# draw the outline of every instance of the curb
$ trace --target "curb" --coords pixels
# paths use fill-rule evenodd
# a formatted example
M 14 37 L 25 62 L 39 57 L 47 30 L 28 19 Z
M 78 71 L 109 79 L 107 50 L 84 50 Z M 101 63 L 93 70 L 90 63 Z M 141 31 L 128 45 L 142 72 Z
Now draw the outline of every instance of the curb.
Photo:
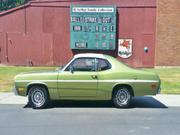
M 28 100 L 27 97 L 17 96 L 13 94 L 15 93 L 9 92 L 5 93 L 4 91 L 4 93 L 0 93 L 0 104 L 27 104 Z

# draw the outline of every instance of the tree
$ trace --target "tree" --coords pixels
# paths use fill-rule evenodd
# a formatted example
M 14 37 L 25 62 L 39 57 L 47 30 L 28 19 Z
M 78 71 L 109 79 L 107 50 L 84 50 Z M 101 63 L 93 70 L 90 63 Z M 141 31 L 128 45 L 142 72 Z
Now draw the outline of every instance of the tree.
M 29 0 L 0 0 L 0 12 L 7 10 L 12 8 L 17 7 L 23 4 L 24 4 Z

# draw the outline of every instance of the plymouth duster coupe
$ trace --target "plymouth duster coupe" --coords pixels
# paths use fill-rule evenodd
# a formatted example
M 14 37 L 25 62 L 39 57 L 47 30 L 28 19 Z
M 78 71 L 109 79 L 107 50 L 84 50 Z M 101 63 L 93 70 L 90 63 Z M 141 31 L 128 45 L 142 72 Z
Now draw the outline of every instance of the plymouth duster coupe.
M 63 68 L 58 70 L 45 72 L 41 72 L 21 73 L 15 77 L 15 88 L 14 90 L 17 95 L 24 96 L 28 96 L 29 103 L 33 108 L 38 109 L 46 107 L 51 100 L 111 100 L 117 108 L 125 108 L 129 107 L 132 97 L 135 96 L 154 95 L 158 93 L 160 89 L 160 78 L 156 74 L 151 72 L 138 69 L 131 68 L 122 63 L 115 58 L 111 56 L 102 54 L 84 53 L 75 55 L 69 63 Z

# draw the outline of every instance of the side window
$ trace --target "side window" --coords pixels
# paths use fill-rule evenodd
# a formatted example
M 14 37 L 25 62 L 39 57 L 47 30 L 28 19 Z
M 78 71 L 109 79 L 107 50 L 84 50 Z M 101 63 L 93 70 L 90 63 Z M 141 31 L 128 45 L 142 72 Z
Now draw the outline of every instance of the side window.
M 74 71 L 95 71 L 95 59 L 93 58 L 79 58 L 74 61 L 73 62 L 68 68 L 68 69 L 72 66 Z
M 111 67 L 110 63 L 106 60 L 102 59 L 97 59 L 98 61 L 98 71 L 102 71 L 110 69 Z

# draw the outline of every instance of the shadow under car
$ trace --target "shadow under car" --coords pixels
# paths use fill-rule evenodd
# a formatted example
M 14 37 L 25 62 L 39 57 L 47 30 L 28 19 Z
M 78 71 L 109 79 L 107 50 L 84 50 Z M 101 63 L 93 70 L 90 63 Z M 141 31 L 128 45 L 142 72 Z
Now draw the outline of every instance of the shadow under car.
M 60 100 L 56 101 L 51 101 L 50 104 L 44 109 L 57 108 L 115 108 L 112 102 L 110 101 L 80 101 L 64 100 Z M 134 108 L 169 108 L 166 106 L 162 103 L 156 99 L 150 96 L 140 96 L 138 97 L 133 97 L 130 105 L 129 109 Z M 29 108 L 31 107 L 28 102 L 24 107 L 25 108 Z

